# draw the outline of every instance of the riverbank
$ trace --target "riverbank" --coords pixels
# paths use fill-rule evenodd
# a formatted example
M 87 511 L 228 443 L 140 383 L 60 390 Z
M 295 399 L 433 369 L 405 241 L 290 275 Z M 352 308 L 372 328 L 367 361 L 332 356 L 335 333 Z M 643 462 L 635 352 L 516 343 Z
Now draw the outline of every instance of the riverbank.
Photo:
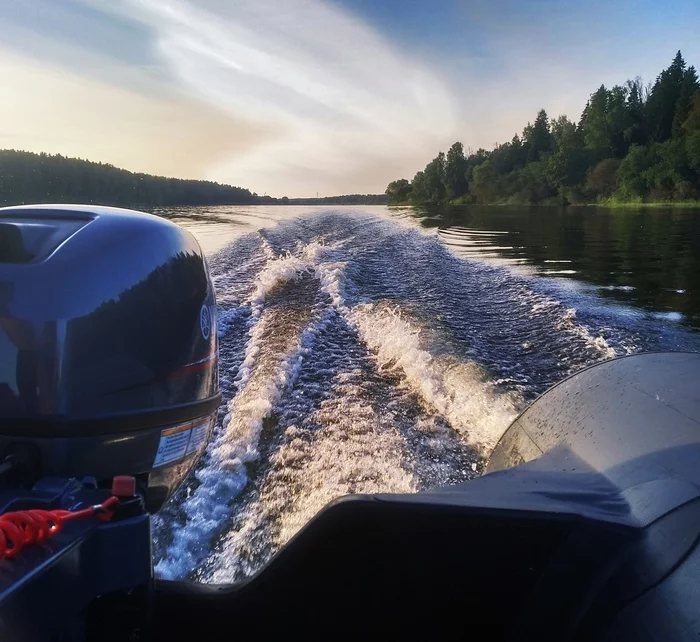
M 700 201 L 696 200 L 678 201 L 652 201 L 648 202 L 638 201 L 617 201 L 610 199 L 599 203 L 587 204 L 583 206 L 594 206 L 612 209 L 656 208 L 700 208 Z
M 508 142 L 494 145 L 492 149 L 470 150 L 457 140 L 446 153 L 442 151 L 411 179 L 401 178 L 390 182 L 385 190 L 391 202 L 451 203 L 456 204 L 486 203 L 527 206 L 538 205 L 592 204 L 615 207 L 696 207 L 700 193 L 700 84 L 695 67 L 687 66 L 679 50 L 670 66 L 661 72 L 652 86 L 644 87 L 639 77 L 611 88 L 601 85 L 591 94 L 578 123 L 562 115 L 551 119 L 544 109 Z
M 680 201 L 618 201 L 610 199 L 598 202 L 584 203 L 566 203 L 546 201 L 541 203 L 522 203 L 510 201 L 503 201 L 487 203 L 466 203 L 457 199 L 440 205 L 436 205 L 427 203 L 419 204 L 409 202 L 391 203 L 391 207 L 416 207 L 420 208 L 449 207 L 493 207 L 498 208 L 513 207 L 524 208 L 522 207 L 580 208 L 597 207 L 611 209 L 660 208 L 658 209 L 691 208 L 700 209 L 700 201 L 696 200 Z

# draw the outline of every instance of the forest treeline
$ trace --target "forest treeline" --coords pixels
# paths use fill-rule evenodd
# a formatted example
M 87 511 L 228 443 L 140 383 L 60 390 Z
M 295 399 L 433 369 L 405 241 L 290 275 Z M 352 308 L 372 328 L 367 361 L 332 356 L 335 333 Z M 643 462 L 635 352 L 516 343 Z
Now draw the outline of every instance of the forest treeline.
M 655 82 L 645 86 L 639 77 L 609 89 L 602 85 L 590 97 L 579 121 L 575 122 L 563 115 L 551 119 L 543 109 L 519 136 L 489 151 L 481 149 L 465 154 L 462 143 L 456 142 L 446 154 L 441 152 L 410 180 L 402 179 L 391 182 L 385 191 L 391 203 L 438 204 L 449 203 L 577 204 L 603 202 L 686 201 L 700 198 L 700 85 L 695 67 L 687 66 L 679 50 L 670 66 L 662 71 Z
M 208 181 L 176 179 L 131 172 L 111 165 L 57 155 L 41 154 L 11 150 L 0 150 L 0 204 L 9 205 L 32 203 L 93 203 L 118 206 L 153 206 L 235 204 L 251 204 L 257 201 L 258 196 L 246 189 Z
M 358 194 L 322 198 L 294 199 L 261 196 L 247 189 L 209 181 L 169 178 L 140 173 L 135 173 L 106 164 L 62 156 L 13 150 L 0 150 L 0 205 L 13 205 L 33 203 L 92 203 L 104 205 L 153 208 L 175 206 L 259 204 L 374 204 L 387 202 L 387 195 Z
M 351 194 L 337 196 L 310 198 L 289 198 L 275 199 L 276 202 L 286 203 L 296 205 L 379 205 L 388 203 L 388 196 L 385 194 Z

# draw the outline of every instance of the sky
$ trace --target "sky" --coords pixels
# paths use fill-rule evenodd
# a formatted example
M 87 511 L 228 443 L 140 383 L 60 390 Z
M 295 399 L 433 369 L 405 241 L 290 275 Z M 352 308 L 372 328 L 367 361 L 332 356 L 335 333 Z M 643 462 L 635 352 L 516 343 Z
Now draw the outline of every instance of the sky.
M 589 95 L 602 83 L 610 86 L 636 76 L 652 81 L 680 49 L 688 63 L 700 67 L 700 0 L 249 0 L 0 0 L 0 147 L 54 153 L 110 163 L 134 171 L 186 178 L 202 178 L 246 187 L 258 193 L 289 197 L 383 192 L 389 180 L 411 176 L 457 139 L 472 150 L 508 140 L 544 107 L 550 116 L 565 114 L 577 120 Z

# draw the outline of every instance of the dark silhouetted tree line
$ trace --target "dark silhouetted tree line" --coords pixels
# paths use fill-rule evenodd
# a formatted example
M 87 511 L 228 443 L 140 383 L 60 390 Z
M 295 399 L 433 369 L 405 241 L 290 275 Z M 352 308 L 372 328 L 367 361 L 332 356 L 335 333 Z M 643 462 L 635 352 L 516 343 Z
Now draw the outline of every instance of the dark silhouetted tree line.
M 317 198 L 276 198 L 265 195 L 261 196 L 246 189 L 208 181 L 168 178 L 132 172 L 106 164 L 61 156 L 12 150 L 0 150 L 0 206 L 33 203 L 92 203 L 104 205 L 157 208 L 170 206 L 244 204 L 348 204 L 382 204 L 388 201 L 386 194 L 357 194 Z
M 130 172 L 110 165 L 56 155 L 40 154 L 11 150 L 0 150 L 0 204 L 7 205 L 31 203 L 97 203 L 105 205 L 154 207 L 159 206 L 185 205 L 246 204 L 258 202 L 258 196 L 246 189 L 207 181 L 175 179 Z
M 384 204 L 388 203 L 388 198 L 386 194 L 352 194 L 348 195 L 343 195 L 326 197 L 310 198 L 290 198 L 274 199 L 274 203 L 282 203 L 294 205 L 365 205 Z
M 403 179 L 391 182 L 385 190 L 390 202 L 434 205 L 448 202 L 471 203 L 569 204 L 608 201 L 630 202 L 691 200 L 700 198 L 700 85 L 695 67 L 687 66 L 679 51 L 671 65 L 660 74 L 654 83 L 646 87 L 639 77 L 608 89 L 602 85 L 590 96 L 578 124 L 563 116 L 552 119 L 541 109 L 533 123 L 528 124 L 521 135 L 489 151 L 482 149 L 465 154 L 462 143 L 456 142 L 446 154 L 442 152 L 410 181 Z

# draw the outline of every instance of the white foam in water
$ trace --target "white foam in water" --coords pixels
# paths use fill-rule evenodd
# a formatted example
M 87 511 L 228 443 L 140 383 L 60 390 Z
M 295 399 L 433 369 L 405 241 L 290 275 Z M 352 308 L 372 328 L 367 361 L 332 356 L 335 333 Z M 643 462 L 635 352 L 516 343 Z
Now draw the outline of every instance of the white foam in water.
M 250 308 L 247 306 L 234 306 L 236 307 L 227 308 L 217 307 L 217 329 L 219 338 L 221 338 L 225 335 L 232 323 L 234 323 L 236 319 L 250 312 Z
M 217 583 L 230 582 L 254 571 L 332 500 L 348 494 L 391 492 L 408 493 L 417 491 L 415 476 L 404 468 L 403 443 L 394 426 L 383 422 L 368 403 L 360 370 L 338 373 L 332 384 L 331 394 L 307 420 L 315 429 L 311 430 L 292 425 L 285 430 L 285 442 L 272 457 L 258 497 L 247 505 L 239 516 L 241 527 L 229 532 L 212 562 L 213 570 L 206 578 L 207 582 Z
M 272 247 L 267 239 L 263 236 L 261 236 L 261 240 L 262 248 L 264 255 L 268 261 L 274 260 L 278 258 L 277 254 Z
M 324 289 L 343 316 L 358 330 L 363 341 L 376 355 L 380 366 L 401 370 L 410 386 L 473 445 L 487 453 L 491 450 L 517 413 L 515 403 L 510 397 L 494 393 L 481 369 L 475 364 L 443 357 L 437 359 L 422 344 L 420 334 L 429 330 L 421 327 L 394 308 L 379 309 L 376 304 L 361 304 L 349 309 L 344 300 L 343 263 L 325 263 L 316 267 L 316 273 Z
M 260 236 L 247 241 L 244 248 L 242 257 L 235 244 L 227 247 L 214 257 L 210 257 L 212 279 L 217 295 L 217 305 L 222 307 L 237 306 L 249 295 L 253 284 L 253 279 L 264 266 L 270 257 L 266 257 L 266 252 L 260 250 L 264 248 L 264 242 Z
M 631 292 L 637 289 L 633 286 L 627 285 L 608 285 L 606 286 L 599 286 L 599 289 L 603 290 L 614 291 Z
M 353 309 L 350 316 L 368 347 L 375 352 L 380 366 L 401 370 L 409 383 L 431 407 L 439 413 L 474 446 L 486 453 L 490 452 L 517 413 L 514 402 L 509 396 L 495 394 L 490 386 L 484 373 L 476 364 L 465 362 L 446 356 L 435 357 L 424 346 L 420 335 L 427 330 L 420 327 L 393 308 L 377 309 L 376 304 L 362 304 Z
M 257 278 L 249 301 L 253 308 L 261 308 L 269 294 L 282 284 L 301 278 L 305 274 L 313 273 L 315 268 L 314 262 L 320 258 L 331 248 L 320 242 L 310 243 L 301 248 L 300 256 L 295 256 L 288 252 L 277 257 L 269 244 L 265 239 L 263 246 L 268 259 L 265 269 L 261 271 Z
M 315 274 L 319 280 L 323 291 L 330 297 L 332 305 L 341 312 L 347 311 L 345 304 L 345 291 L 343 275 L 346 264 L 345 262 L 327 262 L 316 267 Z
M 581 338 L 588 345 L 600 352 L 602 358 L 609 359 L 615 358 L 617 354 L 616 350 L 610 346 L 604 337 L 600 336 L 593 336 L 589 330 L 584 326 L 575 321 L 577 312 L 575 308 L 569 308 L 564 311 L 564 314 L 559 324 L 560 329 L 569 331 Z
M 259 274 L 250 302 L 252 310 L 248 341 L 243 360 L 236 378 L 239 392 L 230 403 L 223 427 L 208 450 L 206 464 L 195 474 L 200 484 L 181 505 L 187 523 L 174 529 L 172 543 L 167 549 L 166 556 L 156 564 L 158 576 L 168 579 L 181 578 L 194 569 L 206 558 L 213 535 L 219 532 L 231 514 L 230 501 L 240 493 L 247 483 L 246 465 L 259 457 L 258 444 L 264 421 L 272 412 L 284 393 L 295 381 L 304 355 L 327 320 L 328 313 L 321 314 L 295 337 L 293 328 L 286 328 L 287 332 L 283 337 L 277 331 L 275 339 L 285 344 L 279 352 L 271 355 L 267 354 L 271 341 L 271 332 L 275 332 L 274 316 L 266 315 L 263 306 L 266 299 L 277 287 L 291 280 L 297 280 L 310 270 L 308 261 L 289 256 L 269 260 L 265 269 Z
M 199 484 L 181 506 L 185 524 L 172 524 L 172 542 L 155 568 L 162 578 L 180 578 L 207 563 L 200 576 L 208 581 L 230 581 L 252 573 L 330 500 L 349 493 L 414 492 L 424 480 L 449 479 L 452 471 L 465 467 L 474 472 L 469 460 L 448 452 L 456 444 L 473 455 L 472 447 L 487 455 L 523 405 L 516 393 L 499 393 L 497 385 L 521 380 L 510 373 L 494 382 L 478 364 L 464 359 L 451 340 L 441 341 L 438 332 L 398 303 L 360 298 L 369 295 L 347 276 L 354 250 L 338 252 L 342 242 L 330 244 L 321 236 L 306 244 L 296 230 L 261 237 L 263 267 L 243 287 L 232 283 L 235 293 L 218 320 L 221 333 L 243 315 L 248 323 L 248 340 L 236 375 L 237 393 L 228 406 L 228 412 L 196 476 Z M 582 355 L 571 366 L 617 355 L 614 348 L 579 320 L 568 295 L 561 296 L 569 305 L 534 291 L 530 282 L 513 281 L 511 270 L 503 308 L 516 313 L 516 318 L 565 336 L 566 349 Z M 329 348 L 327 333 L 321 342 L 316 339 L 330 322 L 350 325 L 350 343 L 359 339 L 370 349 L 344 370 L 335 371 L 321 360 L 314 364 L 312 380 L 296 386 L 304 359 L 317 347 L 347 357 L 345 339 Z M 239 497 L 248 482 L 249 466 L 260 459 L 260 438 L 276 409 L 281 419 L 268 461 L 256 468 L 255 483 Z M 363 379 L 363 368 L 391 391 L 382 397 Z M 296 397 L 310 399 L 308 416 L 297 418 Z M 428 468 L 442 465 L 453 469 L 435 475 Z M 369 244 L 374 228 L 364 231 L 367 241 L 354 237 L 350 238 Z M 280 255 L 272 246 L 278 244 L 293 251 Z M 217 283 L 229 294 L 226 277 Z M 216 536 L 222 536 L 214 552 L 210 549 Z M 419 408 L 419 418 L 409 408 Z
M 261 272 L 256 280 L 254 288 L 250 298 L 250 304 L 255 309 L 260 309 L 264 303 L 267 296 L 279 286 L 291 280 L 296 280 L 302 277 L 304 273 L 311 269 L 308 261 L 286 254 L 288 255 L 269 260 L 265 269 Z
M 601 359 L 611 359 L 618 356 L 616 351 L 603 336 L 595 336 L 583 325 L 577 322 L 577 312 L 575 308 L 565 308 L 560 301 L 541 295 L 532 294 L 523 304 L 529 307 L 533 314 L 546 316 L 559 317 L 558 329 L 572 334 L 583 341 L 585 345 L 599 353 Z M 533 304 L 533 300 L 538 301 Z
M 656 312 L 651 314 L 655 318 L 667 321 L 678 322 L 682 321 L 684 317 L 682 313 L 675 311 L 670 311 L 666 312 Z
M 421 342 L 419 326 L 392 310 L 363 304 L 350 308 L 346 303 L 344 262 L 326 260 L 328 248 L 314 243 L 299 252 L 303 258 L 288 256 L 268 262 L 267 274 L 261 276 L 251 302 L 259 307 L 279 283 L 306 274 L 316 260 L 314 274 L 331 303 L 305 330 L 293 355 L 283 360 L 279 371 L 260 375 L 259 354 L 266 348 L 265 315 L 253 329 L 239 377 L 242 392 L 231 402 L 227 429 L 214 448 L 205 473 L 197 476 L 207 489 L 200 503 L 194 496 L 186 501 L 197 511 L 187 510 L 192 519 L 176 550 L 175 543 L 168 552 L 171 560 L 157 565 L 162 577 L 180 576 L 196 566 L 196 556 L 191 555 L 192 541 L 211 538 L 211 530 L 227 516 L 221 507 L 228 494 L 216 491 L 235 478 L 234 497 L 245 482 L 245 464 L 259 459 L 258 444 L 264 421 L 297 376 L 301 360 L 313 344 L 313 340 L 337 310 L 358 331 L 361 338 L 375 355 L 380 367 L 395 369 L 433 412 L 437 410 L 468 443 L 486 451 L 491 449 L 517 412 L 510 396 L 496 394 L 477 365 L 445 357 L 433 357 Z M 397 422 L 404 419 L 390 414 L 388 421 L 381 421 L 360 391 L 362 372 L 340 372 L 333 384 L 332 392 L 308 420 L 322 426 L 312 434 L 293 426 L 287 429 L 287 440 L 272 457 L 259 495 L 247 503 L 212 560 L 213 572 L 206 581 L 229 581 L 253 571 L 328 502 L 347 493 L 410 492 L 417 490 L 415 475 L 404 467 L 403 443 L 397 432 Z M 433 448 L 444 447 L 435 432 Z M 207 504 L 212 503 L 211 515 L 206 515 Z
M 175 527 L 172 543 L 168 546 L 165 557 L 155 565 L 155 574 L 165 579 L 176 579 L 184 577 L 206 557 L 212 534 L 217 532 L 228 515 L 226 504 L 239 494 L 247 482 L 245 470 L 240 462 L 227 457 L 226 444 L 230 437 L 231 418 L 242 391 L 229 405 L 229 412 L 224 420 L 224 427 L 209 447 L 206 463 L 195 475 L 200 484 L 181 505 L 185 518 L 185 524 Z M 243 361 L 237 379 L 239 390 L 243 391 L 252 373 L 256 357 L 260 351 L 263 323 L 258 322 L 251 330 Z M 257 409 L 264 414 L 266 408 L 264 404 Z
M 488 454 L 518 412 L 519 401 L 508 395 L 497 395 L 485 374 L 476 364 L 443 356 L 435 357 L 420 336 L 430 331 L 396 308 L 382 307 L 375 304 L 363 304 L 350 308 L 345 304 L 343 263 L 323 263 L 316 268 L 316 274 L 335 305 L 353 326 L 358 329 L 363 340 L 376 355 L 380 366 L 401 370 L 411 387 L 472 444 Z M 573 334 L 598 353 L 603 360 L 617 357 L 617 351 L 601 336 L 594 336 L 589 329 L 576 321 L 576 309 L 563 307 L 561 302 L 536 294 L 536 303 L 528 302 L 534 314 L 560 314 L 559 329 Z

